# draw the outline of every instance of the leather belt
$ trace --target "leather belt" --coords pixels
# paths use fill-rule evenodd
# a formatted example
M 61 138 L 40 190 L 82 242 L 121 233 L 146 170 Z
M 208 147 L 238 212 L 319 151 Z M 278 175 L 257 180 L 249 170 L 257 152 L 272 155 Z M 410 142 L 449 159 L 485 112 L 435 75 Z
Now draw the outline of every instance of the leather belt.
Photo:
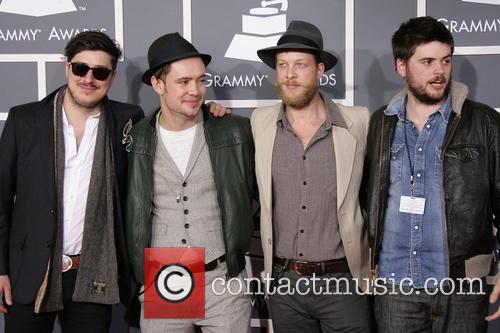
M 225 255 L 223 255 L 213 260 L 206 264 L 205 265 L 205 272 L 212 271 L 217 268 L 218 264 L 220 263 L 224 263 L 226 260 Z
M 62 264 L 62 272 L 65 272 L 71 269 L 79 269 L 80 263 L 80 255 L 64 255 L 63 253 Z
M 274 257 L 274 264 L 276 264 L 285 267 L 290 270 L 294 271 L 297 275 L 302 276 L 311 276 L 313 275 L 320 276 L 331 273 L 346 273 L 350 271 L 346 258 L 336 259 L 318 262 L 295 260 L 297 259 L 289 259 Z

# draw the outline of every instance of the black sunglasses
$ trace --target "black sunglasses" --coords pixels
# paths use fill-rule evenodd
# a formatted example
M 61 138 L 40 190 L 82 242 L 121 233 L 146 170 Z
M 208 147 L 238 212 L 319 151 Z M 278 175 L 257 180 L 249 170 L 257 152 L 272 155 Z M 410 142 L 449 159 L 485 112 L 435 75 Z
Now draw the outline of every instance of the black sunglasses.
M 109 76 L 109 75 L 114 71 L 107 68 L 101 67 L 90 67 L 88 64 L 84 63 L 73 63 L 69 62 L 70 67 L 71 65 L 72 73 L 77 76 L 82 77 L 86 76 L 89 70 L 92 70 L 93 77 L 99 81 L 103 81 L 107 80 Z

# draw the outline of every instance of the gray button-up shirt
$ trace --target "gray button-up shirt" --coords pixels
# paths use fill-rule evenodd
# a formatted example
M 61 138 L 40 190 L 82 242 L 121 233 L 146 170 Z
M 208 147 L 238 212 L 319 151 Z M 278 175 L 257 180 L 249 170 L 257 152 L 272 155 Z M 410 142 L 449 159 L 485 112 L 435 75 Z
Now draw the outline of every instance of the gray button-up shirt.
M 337 196 L 336 163 L 331 129 L 333 125 L 347 128 L 345 121 L 334 103 L 324 103 L 327 107 L 325 123 L 321 125 L 305 149 L 287 119 L 284 105 L 281 110 L 277 122 L 277 130 L 273 153 L 272 170 L 273 208 L 274 252 L 277 257 L 310 261 L 321 261 L 345 257 L 337 219 Z

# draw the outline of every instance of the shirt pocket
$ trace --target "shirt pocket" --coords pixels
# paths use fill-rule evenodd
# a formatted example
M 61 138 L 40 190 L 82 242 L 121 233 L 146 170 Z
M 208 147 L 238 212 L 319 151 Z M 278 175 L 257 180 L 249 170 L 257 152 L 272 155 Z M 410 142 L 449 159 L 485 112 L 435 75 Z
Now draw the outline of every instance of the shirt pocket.
M 459 161 L 463 163 L 469 163 L 477 159 L 482 156 L 481 148 L 477 146 L 456 146 L 454 147 L 450 147 L 446 152 L 446 157 L 450 158 L 456 161 Z
M 394 184 L 400 182 L 402 177 L 403 156 L 404 150 L 404 145 L 402 144 L 393 144 L 391 148 L 390 174 L 390 180 L 391 184 Z
M 484 148 L 478 145 L 470 144 L 464 145 L 449 146 L 444 153 L 444 168 L 443 172 L 446 172 L 446 179 L 452 181 L 456 181 L 459 179 L 463 179 L 463 184 L 462 189 L 468 188 L 467 194 L 472 196 L 477 195 L 481 196 L 489 190 L 489 181 L 486 175 L 488 171 L 488 167 L 485 150 Z

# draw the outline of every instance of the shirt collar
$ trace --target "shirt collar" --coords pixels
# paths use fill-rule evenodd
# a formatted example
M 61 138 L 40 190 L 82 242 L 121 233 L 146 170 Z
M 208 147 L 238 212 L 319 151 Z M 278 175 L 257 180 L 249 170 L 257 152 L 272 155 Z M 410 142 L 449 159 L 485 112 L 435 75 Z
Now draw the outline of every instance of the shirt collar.
M 68 127 L 71 126 L 67 117 L 66 114 L 64 106 L 62 104 L 62 111 L 63 125 Z M 98 120 L 100 118 L 101 112 L 100 112 L 96 114 L 88 117 L 90 119 L 96 119 Z
M 399 120 L 403 121 L 405 116 L 404 114 L 405 112 L 407 97 L 407 95 L 402 95 L 394 100 L 391 104 L 390 103 L 384 111 L 384 113 L 388 116 L 398 115 Z M 450 92 L 447 97 L 445 102 L 439 107 L 437 111 L 432 114 L 439 113 L 445 122 L 448 122 L 452 109 L 452 98 Z
M 449 93 L 447 98 L 444 104 L 442 104 L 438 110 L 438 111 L 442 117 L 445 122 L 448 122 L 449 119 L 452 111 L 452 100 L 451 93 Z
M 330 98 L 324 95 L 320 92 L 321 97 L 325 103 L 326 109 L 325 118 L 325 122 L 323 125 L 327 130 L 334 126 L 342 127 L 343 128 L 347 128 L 347 125 L 344 119 L 339 110 L 337 105 L 327 98 Z M 282 102 L 280 109 L 277 120 L 277 127 L 282 128 L 287 127 L 289 123 L 288 122 L 285 115 L 286 109 L 284 104 Z

